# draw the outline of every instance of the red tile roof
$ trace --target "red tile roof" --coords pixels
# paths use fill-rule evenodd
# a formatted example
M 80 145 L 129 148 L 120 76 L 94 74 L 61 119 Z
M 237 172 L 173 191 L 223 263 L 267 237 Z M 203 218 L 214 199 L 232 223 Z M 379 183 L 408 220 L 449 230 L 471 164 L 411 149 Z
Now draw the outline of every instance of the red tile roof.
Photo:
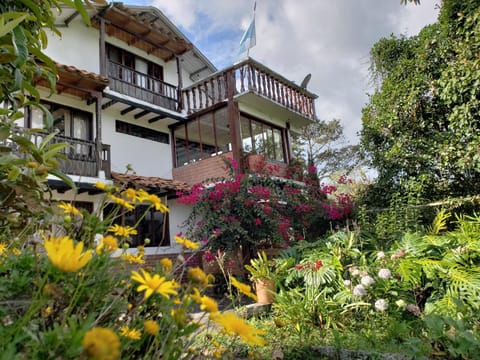
M 167 192 L 186 191 L 190 190 L 190 186 L 187 183 L 170 179 L 166 179 L 158 177 L 151 177 L 143 176 L 132 174 L 128 174 L 112 172 L 112 178 L 117 181 L 121 183 L 125 184 L 129 186 L 139 187 L 144 189 L 153 190 L 159 190 L 163 192 Z

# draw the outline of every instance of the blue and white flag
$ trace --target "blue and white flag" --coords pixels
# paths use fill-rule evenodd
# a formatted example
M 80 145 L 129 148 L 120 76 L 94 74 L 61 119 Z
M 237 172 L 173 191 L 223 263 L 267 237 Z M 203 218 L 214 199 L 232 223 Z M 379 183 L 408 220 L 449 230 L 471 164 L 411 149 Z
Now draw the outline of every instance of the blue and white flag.
M 256 40 L 255 19 L 255 13 L 252 21 L 240 40 L 240 43 L 239 54 L 242 54 L 246 52 L 248 57 L 248 53 L 249 49 L 256 45 Z M 256 5 L 255 3 L 254 12 L 255 10 Z

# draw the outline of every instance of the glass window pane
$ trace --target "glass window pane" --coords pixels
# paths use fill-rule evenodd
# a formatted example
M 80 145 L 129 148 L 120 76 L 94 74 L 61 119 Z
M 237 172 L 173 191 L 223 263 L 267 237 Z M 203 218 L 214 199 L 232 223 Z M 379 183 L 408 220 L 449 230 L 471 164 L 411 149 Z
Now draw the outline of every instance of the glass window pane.
M 231 142 L 230 129 L 227 112 L 227 108 L 222 108 L 215 113 L 215 122 L 218 150 L 223 152 L 227 152 L 232 150 Z

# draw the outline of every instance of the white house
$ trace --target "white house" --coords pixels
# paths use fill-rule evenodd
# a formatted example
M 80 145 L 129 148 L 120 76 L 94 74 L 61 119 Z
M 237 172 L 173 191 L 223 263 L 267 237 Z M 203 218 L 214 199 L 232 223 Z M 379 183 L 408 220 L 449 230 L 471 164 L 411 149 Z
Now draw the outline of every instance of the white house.
M 253 149 L 263 153 L 267 160 L 285 169 L 291 159 L 290 133 L 316 119 L 314 105 L 315 95 L 250 58 L 219 71 L 158 8 L 112 3 L 90 11 L 92 27 L 87 27 L 74 9 L 65 9 L 58 14 L 57 23 L 62 33 L 61 38 L 52 33 L 46 53 L 57 63 L 59 77 L 56 93 L 51 96 L 43 89 L 44 104 L 52 112 L 58 141 L 67 142 L 73 145 L 66 154 L 70 161 L 61 164 L 63 170 L 77 183 L 78 191 L 74 192 L 58 179 L 49 179 L 56 200 L 74 201 L 79 206 L 94 210 L 99 204 L 101 195 L 93 185 L 96 181 L 122 181 L 160 195 L 170 209 L 168 218 L 159 213 L 151 213 L 139 230 L 138 242 L 147 237 L 153 240 L 146 249 L 147 254 L 168 254 L 179 252 L 172 237 L 180 230 L 190 209 L 176 202 L 176 192 L 210 177 L 224 174 L 222 156 L 230 156 L 240 164 L 240 171 L 244 171 L 244 152 Z M 23 127 L 41 127 L 43 115 L 39 110 L 27 110 Z M 130 164 L 136 174 L 124 174 Z M 127 214 L 125 221 L 133 220 L 136 214 Z M 36 85 L 42 89 L 42 82 Z

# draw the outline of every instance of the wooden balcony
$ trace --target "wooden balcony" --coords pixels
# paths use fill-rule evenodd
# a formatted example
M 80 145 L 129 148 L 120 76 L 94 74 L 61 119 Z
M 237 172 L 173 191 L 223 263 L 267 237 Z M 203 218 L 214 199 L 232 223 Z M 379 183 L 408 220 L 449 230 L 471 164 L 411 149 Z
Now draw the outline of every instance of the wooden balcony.
M 278 105 L 299 115 L 304 118 L 315 120 L 314 100 L 318 97 L 316 95 L 297 85 L 250 58 L 214 74 L 184 89 L 182 93 L 184 106 L 189 114 L 198 111 L 206 109 L 216 104 L 224 101 L 230 97 L 237 97 L 247 93 L 252 93 Z
M 95 141 L 90 141 L 78 139 L 57 135 L 52 139 L 51 143 L 65 143 L 71 145 L 60 152 L 68 159 L 66 160 L 59 159 L 59 169 L 67 175 L 74 175 L 92 177 L 98 177 L 99 170 L 103 170 L 108 179 L 110 175 L 110 145 L 102 145 L 102 149 L 101 153 L 96 151 L 97 147 Z M 37 132 L 29 135 L 29 140 L 38 146 L 49 133 L 45 133 Z M 15 143 L 9 140 L 1 141 L 0 145 L 6 146 L 12 148 L 14 153 L 20 154 L 20 147 Z M 14 131 L 19 136 L 24 130 L 20 128 L 15 128 Z
M 110 81 L 109 85 L 110 89 L 117 92 L 154 105 L 160 106 L 167 109 L 175 111 L 179 111 L 179 91 L 177 87 L 135 70 L 110 60 L 107 61 L 108 77 Z

